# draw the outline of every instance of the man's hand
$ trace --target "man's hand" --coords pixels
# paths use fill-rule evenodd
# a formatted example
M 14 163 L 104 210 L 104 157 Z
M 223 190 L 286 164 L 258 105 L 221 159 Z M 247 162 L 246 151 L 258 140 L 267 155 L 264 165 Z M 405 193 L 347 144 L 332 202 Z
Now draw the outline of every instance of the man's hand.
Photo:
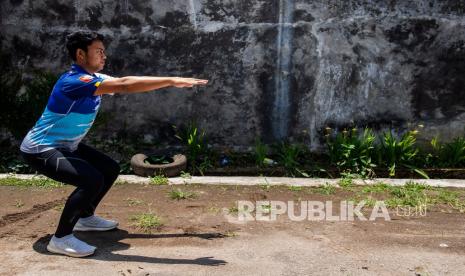
M 206 85 L 208 82 L 208 80 L 191 78 L 184 78 L 177 77 L 173 78 L 173 86 L 179 88 L 189 87 L 193 87 L 195 85 Z

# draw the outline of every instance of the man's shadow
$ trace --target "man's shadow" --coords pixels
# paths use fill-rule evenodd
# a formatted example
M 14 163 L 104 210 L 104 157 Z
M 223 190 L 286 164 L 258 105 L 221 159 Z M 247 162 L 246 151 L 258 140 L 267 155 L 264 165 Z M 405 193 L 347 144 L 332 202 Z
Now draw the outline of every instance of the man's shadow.
M 208 233 L 164 234 L 129 234 L 126 230 L 116 229 L 112 231 L 100 232 L 74 232 L 75 236 L 79 239 L 85 240 L 98 248 L 95 254 L 86 258 L 99 260 L 110 261 L 141 262 L 168 264 L 192 264 L 214 266 L 224 265 L 228 262 L 221 260 L 213 259 L 213 257 L 202 257 L 194 259 L 174 259 L 132 255 L 124 255 L 112 252 L 131 248 L 129 244 L 121 242 L 120 241 L 124 239 L 138 239 L 142 238 L 151 239 L 166 238 L 189 237 L 195 237 L 210 240 L 226 237 L 220 233 Z M 38 239 L 33 245 L 33 249 L 40 254 L 53 255 L 55 254 L 47 251 L 46 247 L 52 235 L 49 234 Z

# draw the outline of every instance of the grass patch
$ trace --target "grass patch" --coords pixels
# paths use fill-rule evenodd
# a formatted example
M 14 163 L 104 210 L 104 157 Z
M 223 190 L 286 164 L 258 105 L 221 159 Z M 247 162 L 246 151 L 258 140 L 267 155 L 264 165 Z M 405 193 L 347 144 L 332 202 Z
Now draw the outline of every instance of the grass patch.
M 169 181 L 168 178 L 162 175 L 156 175 L 152 177 L 149 177 L 151 182 L 151 184 L 156 185 L 168 185 Z
M 331 195 L 335 193 L 336 189 L 334 186 L 327 183 L 325 185 L 321 186 L 316 189 L 318 193 L 326 195 Z
M 226 231 L 224 235 L 224 236 L 229 237 L 234 237 L 238 236 L 238 233 L 237 233 L 233 231 Z
M 145 232 L 150 232 L 150 230 L 159 228 L 164 225 L 163 224 L 160 218 L 161 217 L 159 217 L 152 213 L 142 213 L 144 214 L 140 214 L 134 215 L 130 217 L 130 221 L 132 222 L 132 225 L 137 227 L 141 229 Z
M 413 207 L 425 205 L 432 202 L 432 198 L 426 192 L 432 188 L 423 184 L 413 182 L 409 182 L 404 186 L 391 186 L 389 193 L 391 197 L 386 200 L 386 205 L 389 207 L 405 206 L 409 206 Z
M 8 177 L 4 178 L 0 178 L 0 186 L 8 186 L 27 187 L 31 187 L 52 188 L 60 187 L 64 186 L 64 184 L 60 182 L 44 177 L 36 177 L 29 179 L 22 179 L 14 177 Z
M 174 200 L 178 200 L 189 199 L 193 198 L 197 195 L 196 194 L 191 192 L 183 191 L 179 189 L 172 189 L 169 193 L 169 197 Z
M 128 206 L 136 206 L 144 204 L 144 201 L 138 199 L 132 198 L 128 198 L 124 200 L 127 202 Z
M 231 214 L 238 214 L 239 210 L 237 206 L 232 206 L 234 207 L 231 207 L 228 209 L 228 213 Z
M 182 171 L 180 175 L 181 178 L 186 179 L 191 179 L 192 177 L 190 173 L 188 172 L 186 172 Z
M 348 189 L 349 189 L 354 186 L 353 181 L 358 175 L 354 174 L 346 173 L 341 175 L 343 175 L 343 177 L 339 180 L 338 184 L 341 188 Z
M 211 206 L 207 208 L 207 211 L 210 213 L 216 214 L 220 213 L 221 209 L 219 207 L 213 206 Z
M 271 186 L 266 177 L 264 179 L 265 182 L 259 185 L 260 186 L 262 190 L 269 191 L 269 190 L 271 187 Z
M 393 186 L 383 183 L 378 183 L 372 186 L 363 187 L 361 191 L 355 195 L 356 201 L 364 200 L 368 203 L 378 200 L 384 200 L 387 207 L 391 208 L 400 207 L 415 207 L 430 206 L 440 204 L 446 204 L 453 208 L 465 212 L 465 203 L 460 193 L 442 188 L 435 188 L 422 184 L 410 181 L 403 186 Z
M 64 207 L 64 203 L 62 203 L 57 205 L 53 208 L 53 209 L 60 212 L 63 211 Z
M 393 186 L 380 182 L 379 182 L 375 184 L 374 185 L 365 187 L 362 189 L 362 193 L 383 193 L 389 191 L 392 187 Z
M 465 200 L 460 198 L 460 194 L 458 192 L 446 190 L 440 190 L 436 200 L 437 203 L 441 203 L 449 205 L 449 206 L 458 210 L 461 212 L 465 212 Z
M 15 204 L 13 205 L 17 208 L 22 208 L 25 204 L 20 200 L 16 200 Z
M 272 204 L 262 204 L 264 205 L 260 205 L 259 208 L 260 209 L 264 212 L 262 213 L 270 213 L 272 208 L 271 205 Z
M 287 188 L 291 191 L 301 191 L 302 189 L 302 187 L 300 186 L 290 186 Z

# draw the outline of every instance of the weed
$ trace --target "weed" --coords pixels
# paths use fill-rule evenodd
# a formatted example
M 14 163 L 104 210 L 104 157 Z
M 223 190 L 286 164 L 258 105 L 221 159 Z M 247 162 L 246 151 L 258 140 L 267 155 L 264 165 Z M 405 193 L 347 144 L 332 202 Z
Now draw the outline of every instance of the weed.
M 154 214 L 152 213 L 142 213 L 144 214 L 139 214 L 131 216 L 129 220 L 133 222 L 132 226 L 133 225 L 141 229 L 145 232 L 150 232 L 151 229 L 159 228 L 164 225 L 163 224 L 160 218 Z
M 336 190 L 336 188 L 328 183 L 326 183 L 326 184 L 317 188 L 317 191 L 322 194 L 329 195 L 334 194 Z
M 218 214 L 221 210 L 221 209 L 215 206 L 212 206 L 208 207 L 207 211 L 211 213 Z
M 269 191 L 269 190 L 271 186 L 266 177 L 264 177 L 264 179 L 265 183 L 261 184 L 260 186 L 263 190 L 268 191 Z
M 365 129 L 363 133 L 359 136 L 357 129 L 354 128 L 350 131 L 344 130 L 336 135 L 333 139 L 330 134 L 327 134 L 327 143 L 330 161 L 341 170 L 359 174 L 363 177 L 370 177 L 374 174 L 373 169 L 376 165 L 373 163 L 372 158 L 374 154 L 375 147 L 374 146 L 375 136 L 372 130 L 368 128 Z
M 230 207 L 228 210 L 228 213 L 231 214 L 236 214 L 240 211 L 239 210 L 237 206 L 232 206 L 234 207 Z
M 177 127 L 173 126 L 177 134 L 174 136 L 183 142 L 187 149 L 187 158 L 190 163 L 194 172 L 197 168 L 197 163 L 202 155 L 207 155 L 208 151 L 206 139 L 205 131 L 199 130 L 195 122 L 191 122 L 184 130 L 178 131 Z
M 224 236 L 229 237 L 235 237 L 239 235 L 235 232 L 233 231 L 232 231 L 226 231 L 224 235 Z
M 263 167 L 265 164 L 265 160 L 268 154 L 269 149 L 267 145 L 263 144 L 261 140 L 257 139 L 255 143 L 254 152 L 255 160 L 255 164 L 260 167 Z
M 388 167 L 390 177 L 394 177 L 396 173 L 396 169 L 400 167 L 405 167 L 410 169 L 414 171 L 423 177 L 428 178 L 425 172 L 414 165 L 415 160 L 418 156 L 419 150 L 416 146 L 416 136 L 419 131 L 410 131 L 406 133 L 399 139 L 398 139 L 393 135 L 392 131 L 386 132 L 383 134 L 378 152 L 378 164 L 382 164 Z
M 288 189 L 291 191 L 301 191 L 302 189 L 302 187 L 300 186 L 288 186 Z
M 15 204 L 14 205 L 15 207 L 20 208 L 24 206 L 25 204 L 20 200 L 16 200 Z
M 339 181 L 339 186 L 343 188 L 348 189 L 352 187 L 353 187 L 353 179 L 354 179 L 359 175 L 348 173 L 341 173 L 342 177 Z
M 36 177 L 29 179 L 21 179 L 14 177 L 7 177 L 5 178 L 0 178 L 0 186 L 12 186 L 27 187 L 31 187 L 52 188 L 61 187 L 64 185 L 61 183 L 48 178 L 42 177 Z
M 279 162 L 283 165 L 286 170 L 288 174 L 293 176 L 297 174 L 299 165 L 300 165 L 298 161 L 300 156 L 303 152 L 302 147 L 299 145 L 295 145 L 283 142 L 278 145 L 278 150 Z
M 465 138 L 461 137 L 455 138 L 452 142 L 444 144 L 440 143 L 437 137 L 436 137 L 431 140 L 431 145 L 433 150 L 432 153 L 427 154 L 425 158 L 427 163 L 431 166 L 440 167 L 452 168 L 461 167 L 465 166 Z
M 261 209 L 263 213 L 270 213 L 272 208 L 271 205 L 272 204 L 262 204 L 264 205 L 260 205 L 259 207 L 260 211 Z
M 64 207 L 64 204 L 63 203 L 61 204 L 56 205 L 53 209 L 60 212 L 63 211 Z
M 391 190 L 392 186 L 382 182 L 379 182 L 375 184 L 370 186 L 367 186 L 362 189 L 362 193 L 380 193 L 387 192 Z
M 186 192 L 179 189 L 172 189 L 169 193 L 170 198 L 174 200 L 178 200 L 189 199 L 193 198 L 197 195 L 194 193 L 190 192 Z
M 186 179 L 191 179 L 192 177 L 190 173 L 188 172 L 186 172 L 182 171 L 180 175 L 181 178 Z
M 153 177 L 149 177 L 151 182 L 151 184 L 156 185 L 168 185 L 169 183 L 169 182 L 168 178 L 162 175 L 154 175 Z
M 128 198 L 124 200 L 128 203 L 129 206 L 133 206 L 142 205 L 144 202 L 141 200 L 133 198 Z

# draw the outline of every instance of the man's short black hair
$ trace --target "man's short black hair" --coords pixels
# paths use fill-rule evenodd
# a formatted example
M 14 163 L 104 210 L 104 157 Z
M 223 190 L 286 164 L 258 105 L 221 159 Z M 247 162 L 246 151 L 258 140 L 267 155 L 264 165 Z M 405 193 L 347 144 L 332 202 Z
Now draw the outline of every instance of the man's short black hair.
M 88 31 L 77 31 L 72 33 L 67 36 L 67 41 L 66 46 L 68 50 L 69 55 L 73 61 L 76 61 L 76 53 L 77 49 L 81 49 L 87 52 L 87 47 L 92 44 L 93 41 L 104 41 L 104 36 L 96 32 Z

